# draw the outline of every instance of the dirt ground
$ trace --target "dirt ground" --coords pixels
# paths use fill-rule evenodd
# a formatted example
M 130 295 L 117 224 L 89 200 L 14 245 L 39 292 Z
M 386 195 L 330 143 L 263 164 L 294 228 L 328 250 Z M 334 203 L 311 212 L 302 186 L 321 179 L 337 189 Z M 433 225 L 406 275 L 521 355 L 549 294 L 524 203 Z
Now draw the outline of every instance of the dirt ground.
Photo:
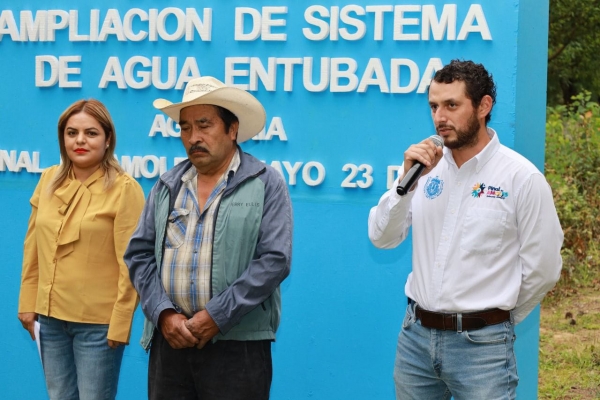
M 539 399 L 556 399 L 577 400 L 600 399 L 600 291 L 596 288 L 587 288 L 543 303 L 541 312 L 540 339 Z

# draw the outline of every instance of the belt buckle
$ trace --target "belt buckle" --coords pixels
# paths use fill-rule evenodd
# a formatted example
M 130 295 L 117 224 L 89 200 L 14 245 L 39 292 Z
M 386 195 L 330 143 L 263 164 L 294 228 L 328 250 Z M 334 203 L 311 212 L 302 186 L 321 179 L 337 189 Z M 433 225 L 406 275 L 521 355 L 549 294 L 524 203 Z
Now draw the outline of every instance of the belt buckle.
M 462 313 L 456 313 L 456 330 L 458 333 L 462 333 Z
M 450 330 L 454 331 L 456 328 L 456 314 L 454 313 L 440 313 L 441 315 L 441 319 L 442 323 L 441 326 L 442 330 Z

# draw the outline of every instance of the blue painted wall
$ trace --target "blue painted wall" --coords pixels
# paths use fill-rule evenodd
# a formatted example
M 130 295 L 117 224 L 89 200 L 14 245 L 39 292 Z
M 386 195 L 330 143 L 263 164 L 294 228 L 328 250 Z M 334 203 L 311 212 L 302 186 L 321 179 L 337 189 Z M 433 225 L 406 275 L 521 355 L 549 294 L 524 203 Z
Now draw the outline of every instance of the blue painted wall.
M 269 57 L 312 58 L 316 69 L 312 79 L 318 80 L 321 57 L 342 58 L 356 62 L 359 81 L 372 58 L 381 60 L 380 83 L 391 81 L 390 59 L 403 58 L 417 65 L 419 81 L 432 58 L 445 64 L 454 58 L 472 59 L 487 66 L 498 83 L 498 99 L 490 126 L 496 129 L 502 142 L 526 155 L 541 168 L 543 163 L 548 2 L 535 0 L 480 2 L 492 40 L 474 31 L 463 40 L 440 40 L 394 40 L 393 12 L 383 13 L 382 40 L 375 40 L 375 13 L 349 15 L 365 23 L 366 31 L 362 40 L 308 40 L 301 29 L 309 27 L 304 10 L 319 3 L 274 1 L 188 2 L 173 0 L 169 6 L 184 10 L 188 7 L 212 8 L 212 39 L 202 42 L 196 33 L 193 41 L 118 41 L 112 34 L 106 42 L 69 41 L 68 29 L 57 30 L 54 42 L 18 41 L 10 37 L 9 10 L 18 24 L 21 10 L 50 10 L 47 2 L 28 0 L 0 0 L 0 117 L 0 177 L 1 265 L 0 317 L 4 323 L 0 338 L 0 392 L 5 399 L 46 399 L 43 375 L 35 346 L 16 319 L 23 241 L 30 208 L 28 201 L 40 174 L 9 171 L 10 152 L 31 157 L 38 151 L 40 169 L 59 162 L 55 126 L 61 111 L 76 99 L 94 97 L 106 103 L 116 123 L 118 137 L 117 156 L 165 156 L 168 169 L 184 153 L 177 137 L 148 136 L 157 112 L 150 106 L 155 98 L 181 99 L 182 91 L 159 89 L 155 87 L 119 89 L 114 82 L 103 88 L 98 87 L 109 57 L 117 57 L 123 66 L 133 56 L 162 57 L 162 79 L 166 81 L 167 57 L 177 57 L 179 71 L 187 57 L 195 59 L 201 74 L 225 80 L 227 57 L 257 57 L 266 68 Z M 295 65 L 291 91 L 285 91 L 283 66 L 278 67 L 275 90 L 269 90 L 261 82 L 253 92 L 265 105 L 269 125 L 279 117 L 287 140 L 282 140 L 281 129 L 271 140 L 245 142 L 243 149 L 282 169 L 289 184 L 295 215 L 293 274 L 282 285 L 283 307 L 282 322 L 274 348 L 273 400 L 394 399 L 392 375 L 395 347 L 405 305 L 404 282 L 410 270 L 411 251 L 409 242 L 392 251 L 376 250 L 369 242 L 366 231 L 368 211 L 387 188 L 388 166 L 400 165 L 405 147 L 433 133 L 426 95 L 413 89 L 407 93 L 385 93 L 380 86 L 372 84 L 364 91 L 337 92 L 330 86 L 318 93 L 304 89 L 302 66 Z M 287 33 L 286 41 L 235 41 L 235 7 L 287 7 L 287 11 L 273 17 L 286 20 L 285 26 L 274 26 L 273 33 Z M 537 398 L 538 311 L 517 327 L 517 354 L 520 377 L 519 399 Z M 147 356 L 137 344 L 143 319 L 137 310 L 131 344 L 125 351 L 118 398 L 145 399 Z M 81 56 L 80 73 L 69 78 L 81 82 L 81 88 L 36 87 L 35 56 Z M 89 33 L 90 9 L 99 8 L 102 21 L 108 9 L 118 9 L 121 17 L 132 8 L 165 10 L 165 4 L 157 0 L 122 2 L 111 0 L 103 2 L 60 0 L 52 2 L 51 9 L 79 11 L 79 34 Z M 456 4 L 457 36 L 473 2 L 466 0 L 386 3 L 367 0 L 351 3 L 332 1 L 325 6 L 330 13 L 354 5 L 363 10 L 372 5 L 412 5 L 419 9 L 426 4 L 435 6 L 439 16 L 444 6 Z M 349 182 L 368 187 L 341 187 L 353 169 L 343 170 L 344 165 L 353 164 L 359 173 Z M 303 167 L 321 164 L 326 177 L 313 187 L 307 184 L 318 179 L 317 168 L 310 168 L 302 179 Z M 294 185 L 283 162 L 301 165 Z M 400 67 L 400 85 L 410 85 L 409 67 Z M 403 33 L 421 35 L 421 23 L 408 24 Z M 147 193 L 157 178 L 138 178 Z M 422 21 L 420 11 L 410 11 L 404 17 Z M 167 32 L 175 31 L 175 17 L 167 18 Z M 134 19 L 134 30 L 148 29 L 139 19 Z M 236 76 L 233 83 L 247 85 L 248 77 Z M 35 171 L 35 163 L 22 158 L 22 164 Z M 342 22 L 339 26 L 353 33 L 356 29 Z M 246 34 L 251 29 L 248 20 L 244 26 Z M 134 71 L 150 70 L 138 65 Z M 248 65 L 238 64 L 239 71 Z

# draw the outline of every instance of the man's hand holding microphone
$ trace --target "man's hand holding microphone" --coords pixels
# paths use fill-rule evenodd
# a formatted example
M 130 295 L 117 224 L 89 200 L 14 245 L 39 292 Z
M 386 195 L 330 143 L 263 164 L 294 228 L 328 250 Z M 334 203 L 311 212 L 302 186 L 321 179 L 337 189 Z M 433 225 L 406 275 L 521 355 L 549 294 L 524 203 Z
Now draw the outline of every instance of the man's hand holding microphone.
M 421 175 L 429 173 L 437 164 L 440 160 L 443 154 L 443 139 L 437 135 L 433 135 L 419 143 L 411 145 L 404 153 L 404 173 L 403 177 L 399 183 L 397 189 L 397 193 L 402 196 L 409 192 L 416 183 Z

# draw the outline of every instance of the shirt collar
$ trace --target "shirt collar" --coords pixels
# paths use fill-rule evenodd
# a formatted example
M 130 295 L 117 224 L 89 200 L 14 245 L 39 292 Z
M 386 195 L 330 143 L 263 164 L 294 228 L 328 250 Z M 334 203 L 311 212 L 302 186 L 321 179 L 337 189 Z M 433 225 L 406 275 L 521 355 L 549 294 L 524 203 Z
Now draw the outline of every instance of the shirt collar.
M 490 142 L 486 145 L 482 151 L 477 154 L 474 158 L 476 159 L 476 172 L 480 172 L 487 162 L 492 158 L 499 148 L 500 146 L 499 138 L 494 129 L 488 127 L 487 130 L 488 135 L 490 138 Z
M 500 148 L 500 142 L 497 134 L 495 130 L 491 128 L 487 127 L 487 133 L 490 138 L 490 142 L 481 151 L 465 164 L 469 163 L 475 163 L 475 169 L 478 173 Z M 453 158 L 451 150 L 445 147 L 444 147 L 443 151 L 443 155 L 447 161 L 448 167 L 451 165 L 457 166 Z

